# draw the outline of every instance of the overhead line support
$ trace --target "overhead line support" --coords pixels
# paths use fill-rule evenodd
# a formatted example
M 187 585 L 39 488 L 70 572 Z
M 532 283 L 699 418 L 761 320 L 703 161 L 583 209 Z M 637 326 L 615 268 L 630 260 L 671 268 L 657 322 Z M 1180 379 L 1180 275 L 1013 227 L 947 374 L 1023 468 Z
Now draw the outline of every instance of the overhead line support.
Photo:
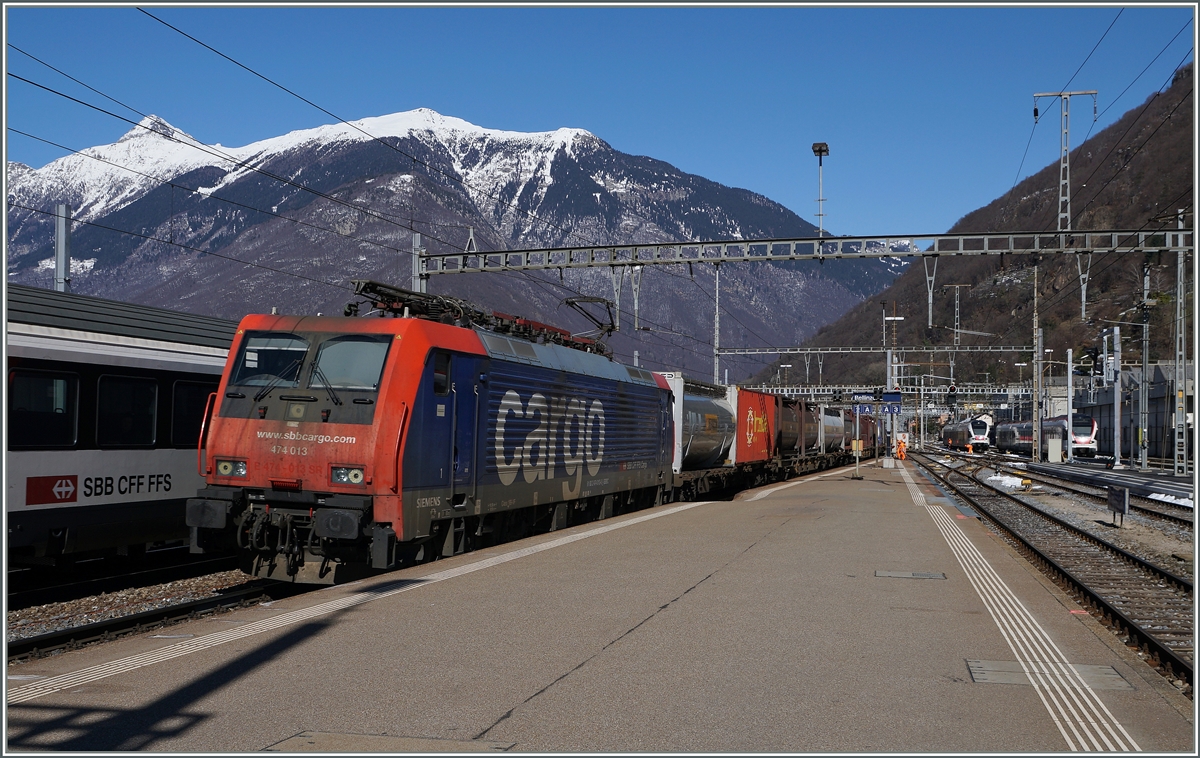
M 1000 255 L 1005 254 L 1076 254 L 1092 252 L 1174 252 L 1193 248 L 1193 231 L 1112 231 L 1038 233 L 907 235 L 708 241 L 689 241 L 669 243 L 478 252 L 426 253 L 422 256 L 425 276 L 490 272 L 691 264 L 698 263 L 758 263 L 830 259 Z M 891 249 L 903 245 L 906 250 Z

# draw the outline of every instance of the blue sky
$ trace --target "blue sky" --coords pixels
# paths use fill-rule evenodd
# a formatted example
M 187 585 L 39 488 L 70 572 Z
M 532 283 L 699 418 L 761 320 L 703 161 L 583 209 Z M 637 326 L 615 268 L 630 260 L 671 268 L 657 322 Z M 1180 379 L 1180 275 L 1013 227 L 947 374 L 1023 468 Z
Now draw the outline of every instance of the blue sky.
M 1109 124 L 1165 84 L 1178 64 L 1191 60 L 1195 36 L 1192 6 L 999 7 L 447 8 L 388 7 L 322 8 L 145 7 L 157 16 L 343 118 L 354 119 L 425 107 L 490 128 L 531 132 L 574 126 L 591 131 L 621 151 L 662 159 L 685 171 L 761 193 L 816 223 L 817 163 L 810 144 L 822 140 L 831 146 L 824 170 L 825 227 L 837 234 L 924 234 L 944 231 L 965 214 L 1008 191 L 1016 180 L 1058 160 L 1058 104 L 1042 101 L 1043 118 L 1035 130 L 1032 113 L 1034 92 L 1097 89 L 1102 117 L 1093 125 L 1090 97 L 1072 100 L 1072 145 Z M 5 7 L 6 41 L 139 111 L 156 114 L 203 141 L 235 146 L 332 121 L 329 117 L 130 7 Z M 115 141 L 131 126 L 6 76 L 5 125 L 78 149 Z M 136 116 L 7 47 L 5 70 L 137 120 Z M 65 153 L 6 130 L 6 158 L 39 167 Z

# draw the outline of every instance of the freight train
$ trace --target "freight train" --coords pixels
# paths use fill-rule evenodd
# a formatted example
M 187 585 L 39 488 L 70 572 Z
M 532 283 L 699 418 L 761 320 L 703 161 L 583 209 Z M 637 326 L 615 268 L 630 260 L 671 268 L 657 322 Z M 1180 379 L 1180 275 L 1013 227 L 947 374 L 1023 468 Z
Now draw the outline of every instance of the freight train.
M 63 566 L 80 559 L 117 554 L 135 556 L 154 546 L 186 542 L 190 533 L 184 518 L 185 501 L 204 483 L 194 462 L 205 401 L 216 390 L 237 322 L 12 284 L 7 291 L 7 473 L 4 505 L 7 519 L 7 557 L 10 566 Z
M 875 420 L 734 386 L 715 385 L 614 362 L 603 345 L 536 322 L 481 311 L 458 299 L 420 294 L 359 279 L 354 288 L 373 311 L 398 319 L 248 315 L 239 326 L 221 382 L 206 408 L 199 464 L 208 484 L 186 503 L 193 553 L 220 549 L 232 538 L 248 574 L 294 582 L 333 583 L 373 570 L 417 563 L 733 486 L 750 486 L 852 461 L 848 447 L 857 423 L 865 450 L 875 446 Z
M 995 429 L 995 446 L 998 451 L 1018 453 L 1028 455 L 1032 455 L 1033 421 L 1024 421 L 998 424 Z M 1075 456 L 1093 457 L 1097 452 L 1097 423 L 1090 415 L 1074 414 L 1072 424 L 1072 448 Z M 1042 420 L 1042 452 L 1047 449 L 1047 440 L 1054 434 L 1060 439 L 1066 439 L 1067 416 L 1063 415 Z

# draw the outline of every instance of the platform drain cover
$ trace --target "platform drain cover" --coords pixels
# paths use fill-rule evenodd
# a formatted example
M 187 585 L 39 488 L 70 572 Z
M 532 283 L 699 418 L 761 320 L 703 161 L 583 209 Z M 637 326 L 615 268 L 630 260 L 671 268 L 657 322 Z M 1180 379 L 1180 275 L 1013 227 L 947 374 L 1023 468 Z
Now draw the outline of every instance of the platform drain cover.
M 875 577 L 905 578 L 926 579 L 940 579 L 944 580 L 946 577 L 944 573 L 926 572 L 883 571 L 876 570 Z
M 459 740 L 381 735 L 305 731 L 266 748 L 269 751 L 294 753 L 299 752 L 334 753 L 455 753 L 478 752 L 503 752 L 513 747 L 516 743 L 491 742 L 476 740 Z
M 979 683 L 1031 684 L 1020 661 L 988 661 L 966 660 L 973 681 Z M 1092 690 L 1131 690 L 1135 689 L 1112 667 L 1101 665 L 1070 664 Z M 1027 663 L 1031 672 L 1049 675 L 1051 670 L 1047 664 L 1040 662 Z

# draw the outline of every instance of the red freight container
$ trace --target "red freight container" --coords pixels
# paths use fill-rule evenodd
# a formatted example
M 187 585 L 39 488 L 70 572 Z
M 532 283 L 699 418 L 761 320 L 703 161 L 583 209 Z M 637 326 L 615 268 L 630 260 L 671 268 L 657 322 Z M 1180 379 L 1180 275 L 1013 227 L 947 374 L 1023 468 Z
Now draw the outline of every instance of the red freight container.
M 777 404 L 780 399 L 776 396 L 745 389 L 737 388 L 737 418 L 736 463 L 741 463 L 767 460 L 773 457 L 778 413 Z

